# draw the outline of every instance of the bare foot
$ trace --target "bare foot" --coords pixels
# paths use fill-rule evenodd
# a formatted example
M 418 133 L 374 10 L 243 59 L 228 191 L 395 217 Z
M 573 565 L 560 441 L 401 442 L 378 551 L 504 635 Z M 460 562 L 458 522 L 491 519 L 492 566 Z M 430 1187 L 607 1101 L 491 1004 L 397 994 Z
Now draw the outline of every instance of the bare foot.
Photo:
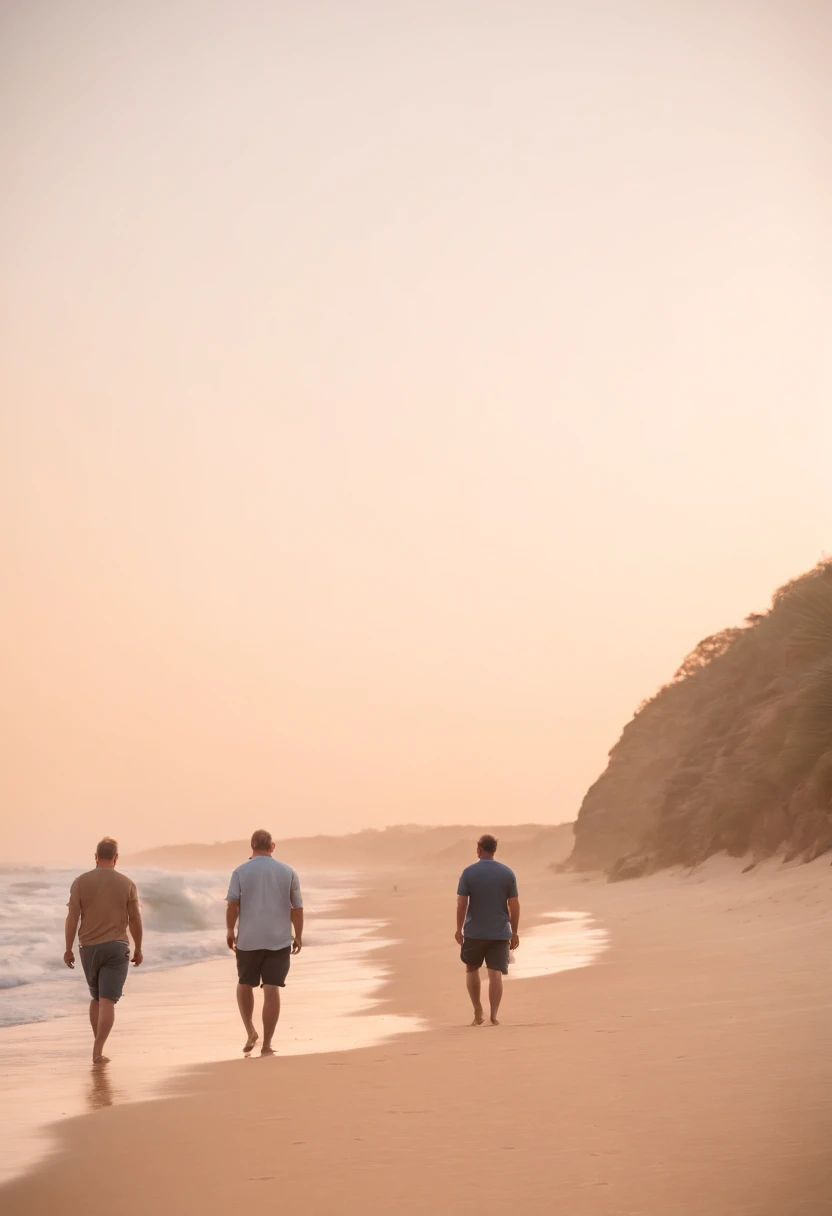
M 274 1050 L 271 1045 L 264 1042 L 260 1052 L 260 1057 L 271 1056 L 276 1054 Z
M 473 1026 L 481 1026 L 484 1022 L 484 1014 L 482 1009 L 478 1009 L 480 1010 L 475 1011 L 474 1018 L 471 1024 Z
M 252 1029 L 248 1036 L 246 1043 L 243 1049 L 243 1053 L 246 1054 L 250 1053 L 257 1042 L 259 1038 L 259 1036 L 256 1030 Z
M 93 1065 L 104 1065 L 110 1063 L 110 1058 L 102 1054 L 97 1055 L 93 1054 Z
M 491 1025 L 496 1026 L 500 1024 L 497 1018 L 493 1016 L 491 1016 L 490 1021 Z

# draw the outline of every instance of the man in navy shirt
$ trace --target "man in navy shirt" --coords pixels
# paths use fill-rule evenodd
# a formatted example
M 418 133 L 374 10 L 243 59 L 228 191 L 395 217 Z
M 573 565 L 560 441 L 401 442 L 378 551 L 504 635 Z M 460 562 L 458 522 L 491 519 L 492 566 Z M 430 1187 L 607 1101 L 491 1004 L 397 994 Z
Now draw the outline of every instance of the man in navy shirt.
M 481 993 L 480 970 L 484 962 L 488 971 L 490 1015 L 491 1025 L 498 1025 L 497 1014 L 503 993 L 503 976 L 508 972 L 509 952 L 519 946 L 518 932 L 520 908 L 516 878 L 512 870 L 494 859 L 498 841 L 491 835 L 485 834 L 477 843 L 478 861 L 463 870 L 458 887 L 456 941 L 461 947 L 460 957 L 466 966 L 466 985 L 474 1010 L 473 1025 L 482 1025 L 484 1021 Z

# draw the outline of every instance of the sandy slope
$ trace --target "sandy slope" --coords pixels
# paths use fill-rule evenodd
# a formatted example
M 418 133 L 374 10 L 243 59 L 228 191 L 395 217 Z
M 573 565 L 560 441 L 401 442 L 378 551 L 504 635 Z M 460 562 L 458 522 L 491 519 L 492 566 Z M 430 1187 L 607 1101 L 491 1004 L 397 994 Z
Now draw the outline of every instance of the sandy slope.
M 824 863 L 789 871 L 771 866 L 745 876 L 718 860 L 697 876 L 666 875 L 616 887 L 567 877 L 526 879 L 522 890 L 526 920 L 556 908 L 587 908 L 607 924 L 614 944 L 601 965 L 548 978 L 510 982 L 501 1028 L 471 1029 L 452 934 L 453 879 L 411 872 L 383 882 L 359 901 L 357 913 L 388 917 L 400 942 L 388 955 L 395 973 L 386 993 L 393 1010 L 426 1016 L 433 1029 L 361 1052 L 220 1064 L 189 1078 L 167 1102 L 114 1108 L 64 1125 L 63 1150 L 34 1176 L 14 1183 L 0 1196 L 4 1213 L 88 1213 L 94 1194 L 123 1214 L 226 1213 L 253 1203 L 310 1216 L 361 1213 L 467 1213 L 488 1209 L 569 1216 L 818 1216 L 832 1211 L 830 1018 L 832 1014 L 830 871 Z

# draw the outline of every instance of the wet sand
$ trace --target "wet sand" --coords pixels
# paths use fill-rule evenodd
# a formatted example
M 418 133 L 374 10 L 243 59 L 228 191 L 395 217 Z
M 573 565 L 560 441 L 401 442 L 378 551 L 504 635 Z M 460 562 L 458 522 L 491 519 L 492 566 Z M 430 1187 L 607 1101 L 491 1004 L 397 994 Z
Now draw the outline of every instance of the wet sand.
M 0 1072 L 5 1100 L 0 1111 L 0 1183 L 33 1167 L 50 1152 L 63 1120 L 112 1106 L 159 1099 L 186 1069 L 240 1058 L 244 1035 L 234 1001 L 236 974 L 232 955 L 184 968 L 131 974 L 107 1053 L 113 1057 L 106 1069 L 90 1063 L 91 1036 L 86 1011 L 44 1022 L 0 1028 Z M 330 914 L 307 916 L 306 947 L 293 962 L 284 998 L 277 1045 L 282 1056 L 357 1050 L 426 1027 L 424 1020 L 379 1007 L 377 997 L 391 970 L 383 954 L 391 947 L 382 922 Z M 607 936 L 582 913 L 567 912 L 549 917 L 530 931 L 513 972 L 518 979 L 587 965 L 603 951 Z
M 829 1212 L 832 1065 L 828 1057 L 832 988 L 827 958 L 832 932 L 828 867 L 764 868 L 742 877 L 736 864 L 719 862 L 694 876 L 668 875 L 620 886 L 542 875 L 521 884 L 526 925 L 558 909 L 589 912 L 610 935 L 610 947 L 594 965 L 543 977 L 508 980 L 500 1027 L 472 1028 L 452 933 L 454 896 L 451 876 L 409 874 L 396 893 L 383 881 L 350 909 L 361 917 L 382 919 L 395 943 L 378 952 L 391 971 L 377 1014 L 420 1018 L 428 1029 L 350 1051 L 214 1064 L 171 1081 L 165 1101 L 113 1106 L 59 1125 L 59 1151 L 0 1194 L 5 1213 L 88 1211 L 90 1177 L 100 1174 L 102 1159 L 123 1162 L 118 1206 L 124 1213 L 224 1212 L 252 1200 L 317 1215 L 361 1213 L 469 1213 L 490 1206 L 534 1215 L 559 1211 L 575 1216 L 818 1216 Z
M 130 976 L 108 1049 L 113 1060 L 106 1068 L 92 1066 L 90 1058 L 92 1040 L 86 1012 L 44 1022 L 0 1029 L 0 1075 L 4 1096 L 0 1117 L 0 1181 L 31 1167 L 51 1149 L 58 1121 L 123 1103 L 151 1100 L 162 1096 L 172 1078 L 185 1069 L 239 1057 L 245 1036 L 235 1005 L 236 970 L 232 955 L 227 958 L 164 971 Z M 280 1051 L 286 1055 L 354 1049 L 421 1028 L 420 1020 L 375 1010 L 375 997 L 387 974 L 380 955 L 387 943 L 381 926 L 375 921 L 330 917 L 312 921 L 308 935 L 311 944 L 293 962 L 280 1025 Z M 339 939 L 336 947 L 326 945 L 327 930 Z

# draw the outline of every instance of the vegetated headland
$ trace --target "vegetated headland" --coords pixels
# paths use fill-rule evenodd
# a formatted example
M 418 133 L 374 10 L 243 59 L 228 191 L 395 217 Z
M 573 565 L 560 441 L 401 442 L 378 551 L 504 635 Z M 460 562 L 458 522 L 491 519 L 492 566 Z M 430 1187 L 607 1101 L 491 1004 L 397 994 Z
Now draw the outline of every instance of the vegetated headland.
M 832 561 L 826 560 L 776 591 L 769 612 L 748 616 L 742 626 L 728 628 L 702 640 L 682 663 L 671 681 L 638 709 L 609 755 L 608 767 L 585 795 L 575 826 L 575 845 L 569 868 L 607 871 L 612 879 L 633 877 L 674 864 L 696 865 L 720 850 L 734 856 L 750 855 L 750 864 L 775 854 L 810 862 L 832 847 Z

